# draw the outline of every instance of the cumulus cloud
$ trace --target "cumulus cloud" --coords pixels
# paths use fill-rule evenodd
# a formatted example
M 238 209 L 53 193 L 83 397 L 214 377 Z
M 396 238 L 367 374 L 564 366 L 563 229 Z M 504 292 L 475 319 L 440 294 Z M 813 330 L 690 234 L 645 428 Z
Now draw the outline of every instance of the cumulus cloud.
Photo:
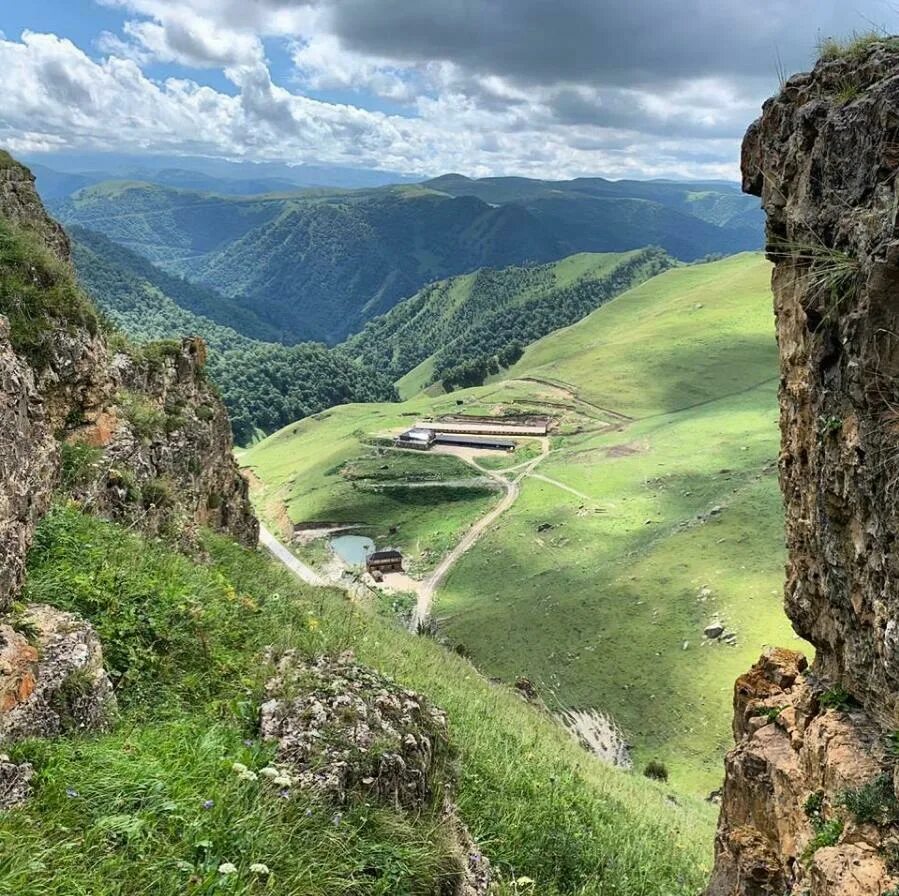
M 0 64 L 7 75 L 0 140 L 15 149 L 79 147 L 208 154 L 228 158 L 349 164 L 427 174 L 456 169 L 471 174 L 734 177 L 739 137 L 776 81 L 776 59 L 791 70 L 809 66 L 817 39 L 882 23 L 887 27 L 897 19 L 888 0 L 756 0 L 518 0 L 126 0 L 94 0 L 123 14 L 121 30 L 96 35 L 97 59 L 61 36 L 26 33 L 17 40 L 0 37 Z M 235 88 L 225 93 L 184 77 L 153 81 L 147 66 L 168 64 L 195 71 L 220 70 Z M 271 40 L 281 45 L 293 66 L 275 81 L 265 51 Z M 337 90 L 353 104 L 326 102 L 311 97 Z M 383 114 L 380 99 L 403 114 Z

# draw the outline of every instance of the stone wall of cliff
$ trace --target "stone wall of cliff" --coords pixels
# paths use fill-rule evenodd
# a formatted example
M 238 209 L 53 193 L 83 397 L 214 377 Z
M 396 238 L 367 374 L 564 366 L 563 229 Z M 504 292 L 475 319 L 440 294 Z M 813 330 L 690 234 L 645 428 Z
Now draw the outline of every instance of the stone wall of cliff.
M 781 362 L 781 475 L 789 556 L 784 604 L 797 632 L 816 647 L 812 668 L 790 653 L 773 653 L 738 681 L 735 694 L 735 748 L 729 756 L 710 896 L 737 894 L 880 894 L 899 884 L 899 808 L 893 783 L 899 710 L 899 239 L 899 184 L 899 53 L 895 41 L 859 43 L 820 61 L 812 73 L 792 77 L 749 129 L 743 147 L 744 190 L 760 196 L 767 215 L 767 253 L 774 263 L 773 286 Z
M 59 225 L 47 215 L 34 188 L 32 174 L 4 153 L 0 153 L 0 494 L 0 611 L 8 608 L 17 595 L 34 526 L 46 509 L 62 473 L 75 497 L 89 510 L 132 523 L 149 532 L 189 538 L 196 528 L 204 524 L 226 531 L 246 544 L 255 544 L 259 528 L 249 503 L 247 486 L 232 456 L 231 432 L 225 409 L 204 376 L 205 348 L 198 340 L 162 344 L 138 350 L 112 346 L 88 299 L 76 287 L 70 264 L 68 240 Z M 81 462 L 77 471 L 66 468 L 74 457 Z

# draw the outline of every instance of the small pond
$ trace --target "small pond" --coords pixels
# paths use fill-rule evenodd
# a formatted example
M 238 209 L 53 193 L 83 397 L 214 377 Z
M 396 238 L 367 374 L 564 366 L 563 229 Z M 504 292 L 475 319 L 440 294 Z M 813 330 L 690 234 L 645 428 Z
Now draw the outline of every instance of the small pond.
M 367 554 L 373 551 L 375 546 L 373 541 L 369 538 L 357 535 L 340 535 L 330 540 L 329 544 L 338 556 L 347 564 L 353 566 L 364 566 Z

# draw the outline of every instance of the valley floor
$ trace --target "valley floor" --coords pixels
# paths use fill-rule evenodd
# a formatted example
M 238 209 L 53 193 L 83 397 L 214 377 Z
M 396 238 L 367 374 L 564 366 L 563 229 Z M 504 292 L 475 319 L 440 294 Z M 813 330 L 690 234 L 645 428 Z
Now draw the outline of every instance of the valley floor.
M 280 535 L 290 539 L 292 526 L 343 524 L 403 551 L 419 581 L 418 614 L 431 607 L 439 632 L 489 675 L 510 683 L 526 677 L 553 711 L 609 714 L 623 729 L 639 768 L 652 759 L 666 764 L 676 789 L 704 796 L 720 784 L 723 752 L 729 747 L 731 683 L 768 644 L 796 644 L 779 599 L 785 550 L 775 464 L 777 452 L 776 360 L 766 262 L 758 256 L 672 270 L 617 298 L 580 323 L 533 344 L 510 373 L 485 386 L 439 396 L 419 395 L 397 405 L 348 405 L 293 425 L 251 449 L 244 460 L 258 479 L 257 502 L 263 513 L 281 522 Z M 423 416 L 453 413 L 492 414 L 514 411 L 549 413 L 556 427 L 539 454 L 520 446 L 517 458 L 489 457 L 474 462 L 430 456 L 404 458 L 377 443 Z M 719 619 L 734 636 L 726 642 L 703 637 L 704 627 Z M 328 554 L 320 542 L 295 549 L 315 567 Z M 477 485 L 488 472 L 502 483 L 502 497 Z M 381 488 L 377 482 L 406 476 L 408 488 Z M 433 487 L 414 489 L 420 478 L 430 478 Z M 472 487 L 458 488 L 467 468 Z

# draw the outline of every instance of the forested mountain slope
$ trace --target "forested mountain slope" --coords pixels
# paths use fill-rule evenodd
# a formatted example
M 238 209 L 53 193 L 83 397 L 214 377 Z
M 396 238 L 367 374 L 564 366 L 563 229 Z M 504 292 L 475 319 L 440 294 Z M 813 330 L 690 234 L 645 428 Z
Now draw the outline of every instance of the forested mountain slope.
M 95 229 L 174 273 L 233 298 L 288 342 L 307 338 L 336 344 L 432 281 L 487 267 L 546 263 L 579 252 L 624 252 L 655 244 L 682 261 L 760 247 L 761 234 L 750 209 L 728 184 L 691 185 L 590 180 L 552 183 L 513 178 L 476 181 L 451 175 L 420 185 L 354 190 L 312 189 L 247 197 L 195 192 L 139 182 L 114 181 L 88 186 L 54 205 L 63 222 Z
M 384 315 L 369 322 L 363 331 L 343 344 L 339 350 L 398 379 L 420 366 L 414 378 L 417 383 L 442 382 L 446 388 L 475 385 L 517 360 L 524 348 L 549 332 L 574 323 L 616 295 L 674 264 L 662 250 L 646 249 L 628 253 L 580 254 L 550 264 L 497 270 L 487 269 L 431 284 Z
M 73 259 L 79 278 L 106 315 L 127 335 L 137 341 L 180 338 L 186 335 L 199 335 L 209 344 L 208 371 L 229 410 L 235 439 L 244 445 L 258 435 L 273 431 L 291 421 L 345 402 L 390 400 L 395 394 L 390 380 L 380 372 L 365 368 L 315 342 L 290 346 L 253 339 L 198 312 L 208 309 L 223 317 L 234 304 L 211 291 L 165 273 L 141 256 L 85 228 L 73 228 Z M 253 317 L 243 314 L 239 306 L 234 313 L 235 323 Z

